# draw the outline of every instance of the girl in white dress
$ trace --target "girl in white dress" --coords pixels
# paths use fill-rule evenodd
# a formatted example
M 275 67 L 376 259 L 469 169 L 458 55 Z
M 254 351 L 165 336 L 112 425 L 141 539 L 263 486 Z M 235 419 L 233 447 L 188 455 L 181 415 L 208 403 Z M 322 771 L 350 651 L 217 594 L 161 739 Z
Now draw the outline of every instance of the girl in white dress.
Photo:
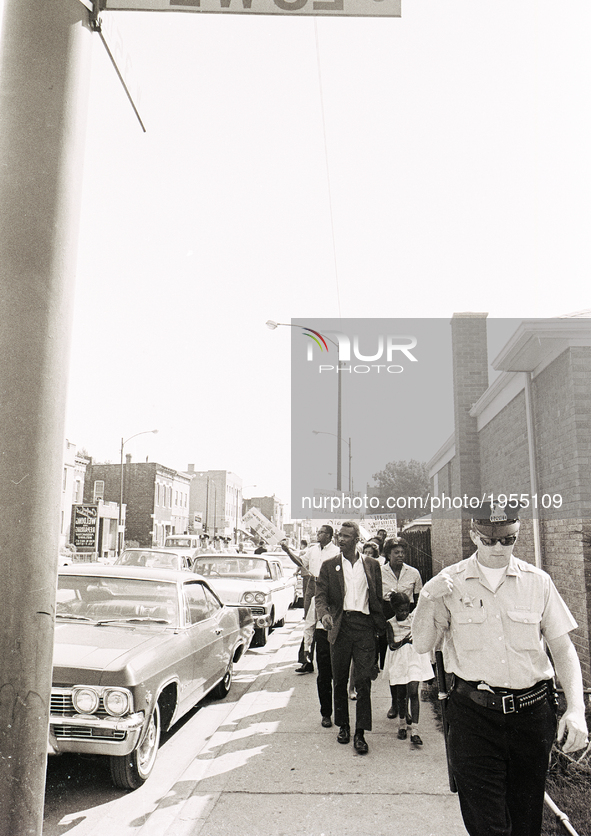
M 410 600 L 406 594 L 398 592 L 391 592 L 390 601 L 395 614 L 387 623 L 387 635 L 388 647 L 383 670 L 388 674 L 392 699 L 392 705 L 388 713 L 389 718 L 399 717 L 398 739 L 405 740 L 410 732 L 410 741 L 415 745 L 422 745 L 418 727 L 420 706 L 419 695 L 419 683 L 433 678 L 433 671 L 428 654 L 418 654 L 412 644 L 411 628 L 413 615 L 410 611 Z M 410 701 L 410 724 L 407 716 Z

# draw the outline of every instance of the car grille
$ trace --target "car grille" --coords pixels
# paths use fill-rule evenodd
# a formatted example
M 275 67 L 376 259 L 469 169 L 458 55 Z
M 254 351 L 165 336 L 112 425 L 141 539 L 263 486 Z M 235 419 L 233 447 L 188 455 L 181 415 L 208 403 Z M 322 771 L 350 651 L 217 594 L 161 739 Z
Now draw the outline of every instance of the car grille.
M 93 728 L 78 726 L 70 726 L 52 725 L 51 729 L 56 738 L 78 740 L 103 739 L 107 738 L 111 740 L 124 740 L 126 737 L 126 730 L 105 729 Z
M 50 707 L 50 711 L 53 716 L 67 716 L 71 717 L 76 715 L 73 705 L 71 692 L 66 690 L 56 691 L 52 689 Z M 104 708 L 102 697 L 99 703 L 99 707 L 93 716 L 102 717 L 106 717 L 110 716 Z

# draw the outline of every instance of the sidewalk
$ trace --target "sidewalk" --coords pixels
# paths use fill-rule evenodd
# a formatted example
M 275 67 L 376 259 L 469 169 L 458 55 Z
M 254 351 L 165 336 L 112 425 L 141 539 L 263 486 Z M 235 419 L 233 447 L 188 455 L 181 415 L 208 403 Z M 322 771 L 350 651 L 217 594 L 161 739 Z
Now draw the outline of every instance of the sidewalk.
M 421 702 L 420 734 L 425 744 L 420 749 L 396 738 L 397 721 L 385 718 L 391 700 L 388 685 L 381 675 L 371 688 L 375 730 L 365 735 L 371 751 L 359 757 L 351 744 L 346 746 L 336 743 L 337 728 L 321 728 L 315 676 L 295 674 L 302 624 L 297 609 L 285 627 L 274 632 L 264 650 L 266 662 L 262 668 L 255 650 L 241 661 L 236 678 L 251 677 L 252 683 L 221 725 L 138 832 L 142 836 L 341 836 L 466 836 L 456 797 L 448 790 L 444 743 L 429 702 Z M 355 703 L 351 701 L 351 719 L 354 726 Z

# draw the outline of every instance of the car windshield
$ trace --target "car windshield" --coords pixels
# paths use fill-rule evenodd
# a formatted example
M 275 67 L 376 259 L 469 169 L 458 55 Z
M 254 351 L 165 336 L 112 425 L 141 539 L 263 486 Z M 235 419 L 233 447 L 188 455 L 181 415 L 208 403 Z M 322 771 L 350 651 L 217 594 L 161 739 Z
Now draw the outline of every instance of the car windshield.
M 154 568 L 167 568 L 178 569 L 182 568 L 181 560 L 179 556 L 168 552 L 160 552 L 151 550 L 131 549 L 122 552 L 115 562 L 115 565 L 140 566 L 144 566 Z
M 114 620 L 133 620 L 163 622 L 178 626 L 178 609 L 177 586 L 172 582 L 160 581 L 149 579 L 135 579 L 79 575 L 59 575 L 56 602 L 56 614 L 58 618 L 68 618 L 76 620 L 96 622 Z
M 270 580 L 272 577 L 267 560 L 258 558 L 206 555 L 197 557 L 193 564 L 193 571 L 205 576 L 215 576 L 239 578 L 247 578 L 257 580 Z

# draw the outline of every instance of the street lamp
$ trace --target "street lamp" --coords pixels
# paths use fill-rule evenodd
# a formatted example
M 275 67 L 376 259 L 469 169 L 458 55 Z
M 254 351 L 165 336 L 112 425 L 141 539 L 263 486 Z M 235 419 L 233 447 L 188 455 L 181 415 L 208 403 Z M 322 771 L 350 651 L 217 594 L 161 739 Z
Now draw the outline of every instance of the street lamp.
M 121 552 L 122 538 L 122 516 L 123 494 L 123 481 L 124 449 L 125 445 L 131 440 L 136 437 L 145 434 L 154 434 L 159 433 L 157 429 L 149 431 L 143 431 L 135 434 L 127 439 L 121 439 L 120 462 L 120 495 L 118 519 L 117 552 L 118 557 Z
M 352 492 L 352 472 L 351 463 L 352 459 L 351 444 L 351 438 L 347 439 L 342 438 L 341 441 L 348 444 L 349 451 L 348 456 L 348 465 L 349 487 L 349 494 L 353 493 Z M 336 434 L 325 431 L 320 431 L 312 430 L 312 433 L 316 435 L 319 434 L 326 434 L 334 436 Z
M 337 365 L 337 432 L 336 436 L 337 440 L 337 491 L 341 491 L 342 475 L 341 440 L 342 442 L 342 378 L 341 369 L 343 365 L 339 359 Z M 294 327 L 300 328 L 305 326 L 296 325 L 289 323 L 281 323 L 271 320 L 267 320 L 266 324 L 269 329 L 274 330 L 279 326 Z M 334 340 L 323 334 L 324 338 L 336 346 L 338 353 L 338 345 Z

